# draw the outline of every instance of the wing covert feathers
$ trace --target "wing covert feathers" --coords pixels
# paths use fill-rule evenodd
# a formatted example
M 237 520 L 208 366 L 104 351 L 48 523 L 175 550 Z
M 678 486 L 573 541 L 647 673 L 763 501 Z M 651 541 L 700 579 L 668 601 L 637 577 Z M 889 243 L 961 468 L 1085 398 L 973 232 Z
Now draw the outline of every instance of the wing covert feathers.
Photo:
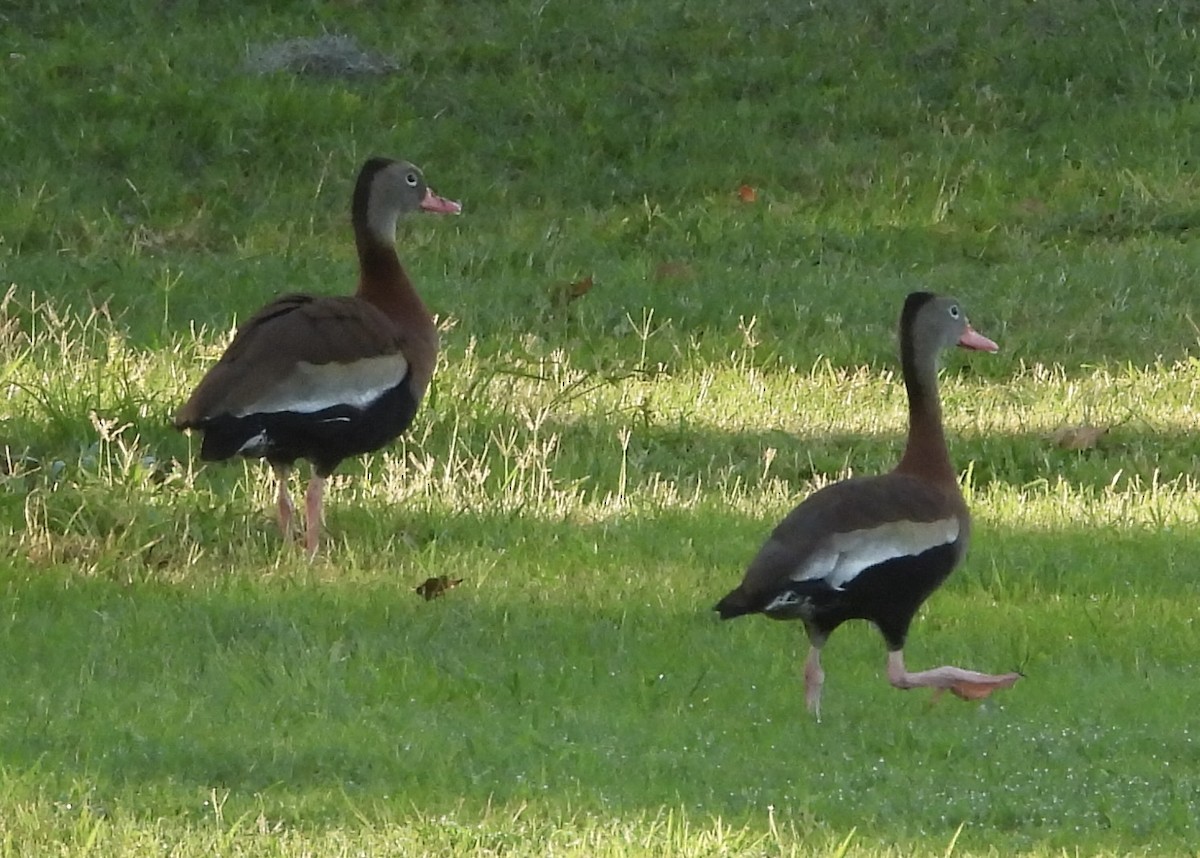
M 320 297 L 287 294 L 262 308 L 243 325 L 222 357 L 209 371 L 174 418 L 178 428 L 194 427 L 221 414 L 245 414 L 259 409 L 271 411 L 299 404 L 304 411 L 330 406 L 342 391 L 341 404 L 356 404 L 390 380 L 391 386 L 399 382 L 408 370 L 404 336 L 386 316 L 374 306 L 355 297 Z
M 802 502 L 777 527 L 747 568 L 742 587 L 749 594 L 770 591 L 790 581 L 823 580 L 831 587 L 840 588 L 865 569 L 894 557 L 919 553 L 938 546 L 965 540 L 970 526 L 966 506 L 956 488 L 949 490 L 921 479 L 892 472 L 881 476 L 851 479 L 825 487 Z

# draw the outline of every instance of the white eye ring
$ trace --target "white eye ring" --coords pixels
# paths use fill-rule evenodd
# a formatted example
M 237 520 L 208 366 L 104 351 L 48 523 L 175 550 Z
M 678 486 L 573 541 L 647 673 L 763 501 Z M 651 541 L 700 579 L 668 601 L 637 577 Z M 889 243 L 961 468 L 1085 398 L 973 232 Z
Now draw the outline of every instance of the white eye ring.
M 960 317 L 960 311 L 957 305 L 952 305 L 949 309 L 949 314 L 952 318 L 957 319 Z
M 405 180 L 410 187 L 416 187 L 418 184 L 418 178 L 415 172 L 408 172 L 405 177 Z

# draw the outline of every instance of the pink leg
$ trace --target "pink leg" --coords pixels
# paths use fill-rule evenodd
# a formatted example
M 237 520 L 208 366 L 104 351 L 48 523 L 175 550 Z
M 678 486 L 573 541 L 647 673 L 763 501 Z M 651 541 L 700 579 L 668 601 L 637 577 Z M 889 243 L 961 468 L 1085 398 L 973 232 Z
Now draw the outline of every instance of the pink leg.
M 310 557 L 315 556 L 319 548 L 323 514 L 323 497 L 326 478 L 314 474 L 310 480 L 306 495 L 306 543 L 307 551 Z
M 813 645 L 810 649 L 804 668 L 805 690 L 805 700 L 807 709 L 814 714 L 816 720 L 820 722 L 820 700 L 824 679 L 824 672 L 820 664 L 820 656 L 821 650 L 819 646 Z
M 294 518 L 295 508 L 288 489 L 288 477 L 291 469 L 287 464 L 272 465 L 277 482 L 277 497 L 276 501 L 278 520 L 281 533 L 285 542 L 290 541 L 292 525 Z
M 990 675 L 951 666 L 946 666 L 910 674 L 905 668 L 902 650 L 889 652 L 887 667 L 888 679 L 894 687 L 907 690 L 918 687 L 935 688 L 935 696 L 946 690 L 965 700 L 986 698 L 995 690 L 1011 687 L 1022 676 L 1017 673 Z

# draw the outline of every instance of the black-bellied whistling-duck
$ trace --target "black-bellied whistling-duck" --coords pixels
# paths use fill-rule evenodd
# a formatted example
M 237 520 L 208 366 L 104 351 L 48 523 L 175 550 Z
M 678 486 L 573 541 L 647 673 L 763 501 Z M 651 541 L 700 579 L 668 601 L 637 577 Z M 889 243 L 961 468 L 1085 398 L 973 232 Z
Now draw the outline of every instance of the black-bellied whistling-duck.
M 311 555 L 319 548 L 324 482 L 344 458 L 378 449 L 408 429 L 433 374 L 438 346 L 436 325 L 401 264 L 394 245 L 398 217 L 417 211 L 458 214 L 461 205 L 432 193 L 418 168 L 406 162 L 373 157 L 362 166 L 352 198 L 352 219 L 360 266 L 358 290 L 353 296 L 285 295 L 263 307 L 241 327 L 230 345 L 174 417 L 175 427 L 203 431 L 202 460 L 221 460 L 236 456 L 267 459 L 278 480 L 277 511 L 282 532 L 288 537 L 295 511 L 287 486 L 287 477 L 296 459 L 310 460 L 313 472 L 306 494 L 306 546 Z
M 742 582 L 715 606 L 723 620 L 754 612 L 778 619 L 801 619 L 812 645 L 804 668 L 806 705 L 818 717 L 824 675 L 820 663 L 820 652 L 830 634 L 847 619 L 867 619 L 879 628 L 888 647 L 887 676 L 893 686 L 903 689 L 921 687 L 948 690 L 965 699 L 977 699 L 1015 683 L 1020 674 L 989 675 L 950 666 L 912 673 L 904 667 L 903 648 L 911 621 L 919 607 L 959 563 L 967 548 L 971 519 L 950 460 L 943 429 L 937 381 L 938 355 L 949 346 L 994 352 L 998 345 L 972 329 L 957 300 L 919 291 L 908 296 L 900 319 L 902 369 L 909 402 L 909 427 L 906 447 L 897 468 L 884 475 L 849 479 L 822 488 L 803 501 L 776 528 L 748 567 Z

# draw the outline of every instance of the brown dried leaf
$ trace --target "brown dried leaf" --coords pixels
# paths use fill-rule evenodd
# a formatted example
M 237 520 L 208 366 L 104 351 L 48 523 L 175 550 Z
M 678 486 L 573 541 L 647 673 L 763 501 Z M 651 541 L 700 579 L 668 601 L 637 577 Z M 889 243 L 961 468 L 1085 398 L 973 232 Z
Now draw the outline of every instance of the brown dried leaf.
M 1055 431 L 1051 437 L 1058 447 L 1065 450 L 1087 450 L 1097 447 L 1101 438 L 1108 433 L 1108 427 L 1091 426 L 1085 425 L 1062 427 Z
M 415 592 L 420 595 L 427 601 L 440 597 L 447 591 L 463 583 L 463 578 L 454 579 L 447 576 L 437 576 L 426 579 L 422 584 L 415 588 Z
M 551 303 L 556 306 L 562 306 L 586 295 L 592 288 L 594 284 L 594 274 L 569 283 L 559 283 L 551 287 L 550 294 Z
M 683 280 L 690 279 L 695 273 L 693 268 L 689 263 L 678 261 L 668 261 L 657 264 L 652 275 L 656 281 Z
M 1046 214 L 1049 210 L 1047 205 L 1041 200 L 1035 197 L 1025 197 L 1017 203 L 1018 210 L 1026 214 L 1039 215 Z
M 755 188 L 746 184 L 744 184 L 739 187 L 738 192 L 739 199 L 744 203 L 753 203 L 757 201 L 757 192 Z

